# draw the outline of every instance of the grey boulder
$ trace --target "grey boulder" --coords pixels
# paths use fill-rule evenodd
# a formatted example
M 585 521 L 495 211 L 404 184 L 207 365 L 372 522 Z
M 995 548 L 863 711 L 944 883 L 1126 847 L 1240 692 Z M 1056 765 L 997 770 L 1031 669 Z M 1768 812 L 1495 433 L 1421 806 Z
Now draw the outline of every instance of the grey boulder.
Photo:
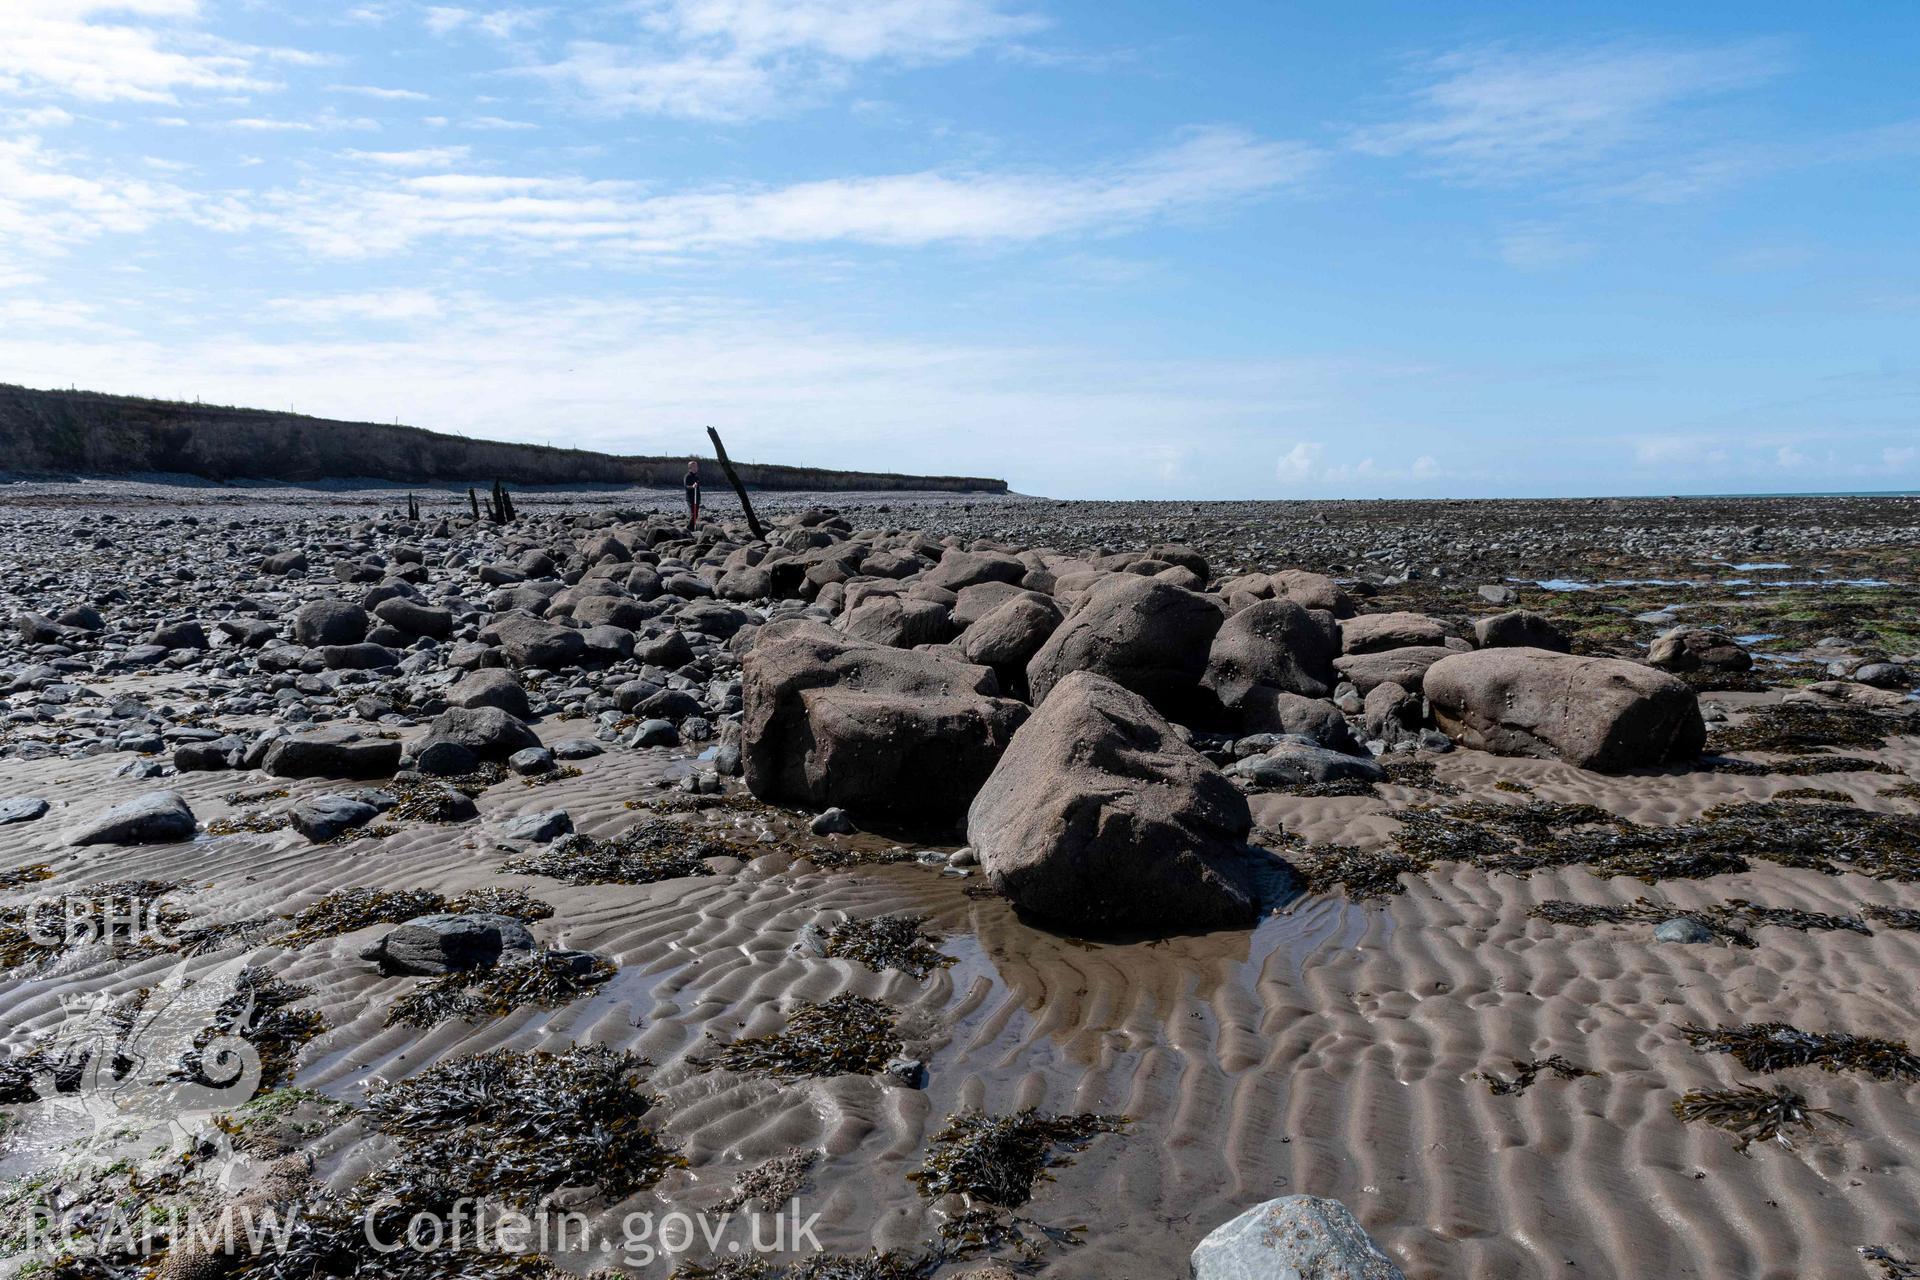
M 100 812 L 68 831 L 67 842 L 72 845 L 114 844 L 129 845 L 171 843 L 193 839 L 196 829 L 195 817 L 182 795 L 169 790 L 153 792 Z
M 397 926 L 361 953 L 361 958 L 377 962 L 386 974 L 437 975 L 496 965 L 506 952 L 532 952 L 537 943 L 525 924 L 514 917 L 493 913 L 468 914 L 437 914 L 415 918 Z
M 377 808 L 366 801 L 340 794 L 327 794 L 304 799 L 295 804 L 290 813 L 290 821 L 295 831 L 313 843 L 322 843 L 369 822 L 378 814 Z
M 1191 1280 L 1405 1280 L 1404 1273 L 1389 1259 L 1345 1206 L 1336 1200 L 1306 1195 L 1292 1195 L 1264 1202 L 1210 1232 L 1190 1254 Z

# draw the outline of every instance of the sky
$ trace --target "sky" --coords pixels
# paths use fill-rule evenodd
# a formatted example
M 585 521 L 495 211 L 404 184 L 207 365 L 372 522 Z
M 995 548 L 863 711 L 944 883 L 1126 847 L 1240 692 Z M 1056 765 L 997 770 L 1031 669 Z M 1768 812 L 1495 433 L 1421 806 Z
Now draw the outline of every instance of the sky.
M 737 459 L 1006 477 L 1017 491 L 1063 497 L 1246 498 L 1872 491 L 1920 487 L 1920 7 L 1881 3 L 1500 3 L 1085 0 L 561 0 L 508 7 L 392 0 L 0 0 L 0 380 L 249 405 L 626 453 L 692 452 L 713 424 Z

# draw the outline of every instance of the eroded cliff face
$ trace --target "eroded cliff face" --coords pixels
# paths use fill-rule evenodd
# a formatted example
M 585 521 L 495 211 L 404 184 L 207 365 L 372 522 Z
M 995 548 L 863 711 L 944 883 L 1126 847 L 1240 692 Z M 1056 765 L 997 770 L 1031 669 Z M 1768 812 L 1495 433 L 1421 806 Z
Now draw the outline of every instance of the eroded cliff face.
M 685 457 L 619 456 L 585 451 L 472 439 L 409 427 L 325 419 L 262 410 L 150 400 L 80 391 L 46 391 L 0 384 L 0 471 L 116 473 L 168 472 L 217 479 L 311 480 L 332 477 L 359 477 L 411 481 L 494 479 L 523 484 L 610 483 L 678 485 Z M 745 463 L 735 464 L 744 483 L 767 490 L 926 490 L 1005 493 L 1006 481 L 982 477 L 924 476 Z

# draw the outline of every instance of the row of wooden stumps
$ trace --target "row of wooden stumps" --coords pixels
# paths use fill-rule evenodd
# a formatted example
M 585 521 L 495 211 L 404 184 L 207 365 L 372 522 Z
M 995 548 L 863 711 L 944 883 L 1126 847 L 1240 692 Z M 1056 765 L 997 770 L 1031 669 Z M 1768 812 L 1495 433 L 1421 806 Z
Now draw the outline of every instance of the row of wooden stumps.
M 502 482 L 496 478 L 491 490 L 487 505 L 487 517 L 492 523 L 499 525 L 511 522 L 515 517 L 515 510 L 509 493 Z M 469 496 L 473 517 L 476 523 L 481 519 L 480 503 L 475 491 L 470 486 Z

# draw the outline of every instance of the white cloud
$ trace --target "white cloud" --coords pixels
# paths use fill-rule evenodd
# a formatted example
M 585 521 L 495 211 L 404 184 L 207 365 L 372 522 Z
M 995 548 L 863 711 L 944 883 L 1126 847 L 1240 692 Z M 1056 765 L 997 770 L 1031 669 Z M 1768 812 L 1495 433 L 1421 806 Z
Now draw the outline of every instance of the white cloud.
M 0 138 L 0 245 L 50 255 L 105 234 L 142 232 L 164 219 L 188 214 L 194 203 L 191 193 L 169 184 L 117 176 L 88 161 L 47 150 L 37 136 Z
M 1372 492 L 1383 486 L 1398 487 L 1442 478 L 1446 473 L 1436 457 L 1421 454 L 1408 466 L 1382 465 L 1371 455 L 1354 462 L 1329 462 L 1324 443 L 1303 440 L 1295 443 L 1277 459 L 1276 476 L 1283 490 L 1297 490 L 1302 488 L 1353 487 Z
M 1081 174 L 1026 172 L 923 173 L 816 181 L 777 188 L 654 195 L 629 182 L 449 173 L 374 184 L 329 182 L 278 194 L 259 210 L 260 221 L 294 235 L 317 252 L 346 258 L 400 252 L 425 239 L 452 238 L 515 242 L 526 248 L 597 248 L 634 257 L 787 245 L 854 243 L 888 247 L 1029 242 L 1057 235 L 1117 230 L 1268 192 L 1310 174 L 1318 157 L 1302 148 L 1215 129 L 1135 161 Z
M 512 39 L 522 30 L 530 30 L 544 22 L 548 10 L 529 8 L 479 10 L 450 6 L 431 6 L 425 12 L 424 21 L 429 31 L 442 36 L 465 30 L 473 30 L 503 41 Z
M 459 164 L 469 156 L 470 148 L 464 145 L 396 151 L 366 151 L 349 149 L 340 153 L 347 158 L 388 168 L 411 169 L 445 168 Z
M 1593 244 L 1570 234 L 1562 228 L 1545 223 L 1528 223 L 1509 227 L 1499 235 L 1496 251 L 1503 262 L 1519 270 L 1538 271 L 1567 265 L 1589 258 L 1595 250 Z
M 1279 457 L 1276 467 L 1276 477 L 1284 484 L 1304 482 L 1314 477 L 1325 451 L 1325 446 L 1318 442 L 1298 442 Z
M 370 117 L 343 117 L 329 108 L 311 119 L 296 119 L 265 117 L 246 117 L 231 119 L 226 122 L 229 127 L 258 132 L 293 132 L 306 133 L 341 130 L 378 131 L 381 124 Z
M 366 85 L 352 85 L 339 84 L 327 86 L 331 92 L 352 94 L 390 101 L 430 101 L 430 95 L 416 90 Z
M 1042 18 L 1008 11 L 999 0 L 646 0 L 638 6 L 635 37 L 629 42 L 580 41 L 571 45 L 564 59 L 537 69 L 539 73 L 580 93 L 592 105 L 605 111 L 728 120 L 776 114 L 845 83 L 853 68 L 867 64 L 914 65 L 957 58 L 1042 28 Z
M 429 318 L 440 315 L 446 308 L 444 301 L 430 290 L 402 288 L 365 293 L 272 299 L 268 304 L 269 309 L 281 315 L 316 324 L 332 324 L 352 320 L 370 320 L 400 322 Z
M 1640 44 L 1609 44 L 1540 52 L 1522 52 L 1499 45 L 1464 50 L 1426 61 L 1420 68 L 1430 81 L 1412 94 L 1412 113 L 1407 118 L 1358 130 L 1350 138 L 1357 150 L 1378 155 L 1419 157 L 1444 176 L 1472 185 L 1505 186 L 1549 178 L 1587 181 L 1596 162 L 1620 159 L 1640 165 L 1650 144 L 1669 145 L 1670 114 L 1691 101 L 1753 85 L 1782 71 L 1782 52 L 1774 42 L 1757 42 L 1693 48 Z M 1689 165 L 1711 162 L 1694 156 Z
M 1882 450 L 1882 461 L 1886 469 L 1892 471 L 1904 471 L 1912 469 L 1920 458 L 1920 447 L 1908 446 L 1889 446 Z
M 190 22 L 202 15 L 199 0 L 6 0 L 0 7 L 0 93 L 51 94 L 91 101 L 173 102 L 181 91 L 244 95 L 277 87 L 257 66 L 267 60 L 302 60 L 306 56 L 290 50 L 271 50 L 212 39 L 194 32 Z

